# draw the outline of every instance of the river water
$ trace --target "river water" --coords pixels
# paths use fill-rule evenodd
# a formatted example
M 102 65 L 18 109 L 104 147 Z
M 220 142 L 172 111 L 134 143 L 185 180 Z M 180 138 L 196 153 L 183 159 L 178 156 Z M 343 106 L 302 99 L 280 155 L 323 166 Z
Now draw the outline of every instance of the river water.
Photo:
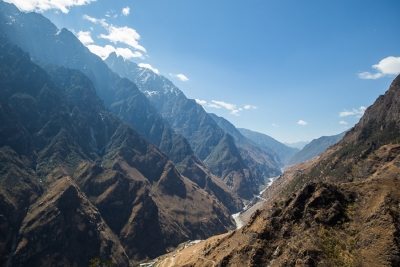
M 240 214 L 244 212 L 250 208 L 251 208 L 252 199 L 247 206 L 246 204 L 245 207 L 241 210 L 243 211 L 237 212 L 239 213 L 232 214 L 232 216 L 235 221 L 236 225 L 236 229 L 240 229 L 244 224 L 245 222 L 240 218 Z M 263 201 L 264 198 L 261 197 L 262 193 L 269 187 L 278 176 L 276 177 L 270 178 L 270 182 L 267 185 L 263 190 L 258 193 L 260 194 L 255 197 L 257 197 Z

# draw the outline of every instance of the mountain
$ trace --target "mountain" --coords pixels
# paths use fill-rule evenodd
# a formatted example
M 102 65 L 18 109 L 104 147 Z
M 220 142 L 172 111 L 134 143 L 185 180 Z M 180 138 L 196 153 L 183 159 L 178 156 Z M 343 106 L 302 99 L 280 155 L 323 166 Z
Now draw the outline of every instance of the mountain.
M 242 198 L 249 199 L 258 192 L 258 188 L 264 183 L 263 177 L 258 177 L 259 173 L 254 173 L 246 163 L 251 159 L 244 161 L 238 151 L 235 143 L 231 141 L 231 137 L 227 137 L 225 133 L 195 100 L 187 99 L 181 90 L 165 77 L 159 75 L 148 69 L 139 67 L 137 64 L 111 53 L 105 61 L 110 68 L 118 74 L 131 80 L 136 83 L 140 91 L 144 93 L 176 132 L 184 136 L 190 144 L 194 152 L 205 164 L 208 169 L 220 178 Z M 267 174 L 268 178 L 274 176 L 277 172 L 271 167 L 271 172 Z M 230 148 L 224 152 L 220 150 Z
M 295 165 L 305 161 L 309 160 L 325 151 L 328 147 L 336 143 L 342 139 L 345 134 L 345 132 L 344 132 L 337 135 L 329 136 L 323 136 L 317 139 L 313 139 L 310 143 L 305 146 L 302 150 L 298 152 L 288 161 L 287 165 L 292 166 L 290 165 Z
M 225 232 L 235 226 L 228 209 L 213 196 L 185 177 L 181 175 L 167 155 L 106 109 L 102 100 L 97 97 L 95 88 L 90 79 L 79 71 L 47 64 L 46 71 L 32 62 L 29 55 L 0 35 L 0 126 L 0 216 L 1 224 L 0 266 L 88 266 L 91 259 L 98 258 L 112 261 L 119 266 L 131 266 L 144 259 L 153 258 L 189 239 L 202 239 L 212 235 Z
M 235 126 L 225 119 L 214 114 L 209 114 L 214 121 L 218 124 L 218 126 L 233 137 L 240 154 L 243 159 L 245 163 L 260 181 L 260 184 L 265 184 L 266 181 L 269 181 L 269 178 L 277 176 L 281 173 L 278 162 L 280 161 L 276 154 L 275 157 L 259 147 L 247 138 L 243 136 Z
M 284 167 L 292 156 L 299 151 L 298 149 L 286 146 L 287 145 L 283 144 L 269 136 L 264 134 L 252 131 L 247 129 L 239 128 L 239 132 L 246 137 L 262 148 L 268 153 L 275 154 L 280 158 L 281 162 L 281 167 Z
M 300 150 L 304 148 L 304 146 L 305 146 L 309 143 L 311 142 L 308 141 L 298 141 L 300 142 L 290 143 L 282 143 L 289 147 L 298 148 Z
M 239 197 L 210 173 L 199 158 L 195 155 L 186 139 L 172 129 L 145 95 L 139 91 L 136 85 L 128 79 L 120 77 L 111 71 L 99 57 L 93 54 L 69 31 L 65 29 L 58 30 L 54 24 L 40 14 L 20 12 L 14 5 L 0 2 L 0 28 L 6 37 L 29 53 L 36 63 L 42 64 L 51 63 L 56 65 L 79 70 L 90 78 L 99 97 L 103 100 L 106 107 L 113 113 L 130 125 L 148 140 L 164 151 L 175 164 L 180 172 L 219 199 L 232 212 L 240 210 L 243 205 Z
M 267 200 L 263 208 L 256 211 L 242 228 L 235 231 L 208 239 L 203 242 L 183 250 L 174 252 L 174 265 L 203 266 L 211 263 L 216 266 L 400 266 L 400 247 L 399 243 L 400 215 L 398 206 L 400 202 L 400 182 L 399 178 L 400 162 L 400 74 L 392 83 L 385 95 L 379 96 L 373 105 L 368 108 L 358 123 L 346 133 L 342 140 L 331 146 L 317 158 L 290 168 L 281 175 L 263 195 Z M 158 262 L 158 266 L 168 266 L 172 257 L 166 255 Z

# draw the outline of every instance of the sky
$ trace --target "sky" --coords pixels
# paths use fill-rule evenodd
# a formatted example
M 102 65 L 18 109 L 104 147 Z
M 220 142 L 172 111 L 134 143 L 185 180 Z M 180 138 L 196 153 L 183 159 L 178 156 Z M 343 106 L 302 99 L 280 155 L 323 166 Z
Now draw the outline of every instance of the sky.
M 400 0 L 371 1 L 347 0 L 328 1 L 312 0 L 254 0 L 250 1 L 180 0 L 161 1 L 149 0 L 4 0 L 13 3 L 22 11 L 35 11 L 50 19 L 58 28 L 66 28 L 73 32 L 91 51 L 104 59 L 110 53 L 114 51 L 119 55 L 170 79 L 188 98 L 195 99 L 206 111 L 223 117 L 239 128 L 245 128 L 266 134 L 282 142 L 293 143 L 341 133 L 357 123 L 367 107 L 389 88 L 391 82 L 400 72 Z

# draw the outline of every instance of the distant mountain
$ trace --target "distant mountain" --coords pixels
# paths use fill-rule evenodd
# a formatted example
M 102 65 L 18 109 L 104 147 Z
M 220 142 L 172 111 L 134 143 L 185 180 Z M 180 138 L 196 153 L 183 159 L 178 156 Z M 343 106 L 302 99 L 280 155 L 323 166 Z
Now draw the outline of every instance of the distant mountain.
M 243 205 L 237 195 L 233 193 L 231 189 L 219 182 L 217 178 L 213 177 L 199 158 L 195 155 L 186 139 L 172 129 L 145 95 L 141 93 L 133 82 L 114 73 L 108 67 L 99 57 L 93 54 L 69 31 L 65 29 L 59 30 L 47 19 L 40 14 L 20 12 L 14 5 L 0 2 L 0 31 L 13 42 L 29 53 L 34 60 L 42 65 L 47 62 L 57 65 L 79 70 L 90 78 L 99 96 L 113 113 L 133 127 L 148 140 L 154 144 L 167 154 L 176 165 L 179 171 L 204 189 L 213 194 L 233 212 L 239 210 Z
M 165 154 L 105 108 L 103 102 L 97 97 L 95 88 L 90 79 L 79 71 L 47 64 L 47 72 L 32 62 L 30 56 L 0 34 L 0 129 L 0 216 L 1 224 L 0 266 L 51 266 L 59 265 L 88 266 L 89 260 L 98 257 L 106 260 L 111 259 L 118 266 L 129 266 L 142 259 L 153 258 L 186 240 L 203 238 L 232 229 L 234 224 L 226 207 L 213 196 L 179 173 L 173 164 Z
M 337 135 L 329 136 L 323 136 L 317 139 L 314 139 L 308 144 L 300 151 L 295 154 L 288 162 L 287 165 L 290 166 L 298 164 L 307 161 L 320 154 L 324 151 L 330 146 L 336 143 L 342 139 L 345 134 L 345 132 L 344 132 Z
M 262 148 L 268 153 L 278 155 L 281 163 L 280 167 L 284 167 L 292 156 L 300 150 L 298 149 L 289 147 L 271 137 L 267 135 L 249 130 L 248 129 L 238 128 L 241 134 L 249 139 Z
M 162 258 L 158 266 L 167 266 L 172 261 L 178 266 L 204 266 L 211 263 L 216 266 L 400 266 L 400 238 L 398 234 L 400 227 L 400 181 L 399 177 L 400 163 L 400 74 L 392 83 L 384 95 L 378 97 L 373 105 L 368 108 L 358 123 L 346 133 L 342 140 L 331 146 L 317 158 L 290 168 L 286 171 L 263 193 L 267 200 L 262 208 L 256 210 L 246 224 L 240 229 L 228 234 L 208 239 L 196 247 L 176 251 Z
M 284 143 L 285 145 L 289 147 L 298 148 L 300 150 L 304 148 L 304 146 L 305 146 L 311 142 L 309 141 L 298 141 L 300 142 L 290 143 Z
M 152 71 L 148 69 L 139 67 L 137 64 L 111 53 L 105 61 L 111 69 L 120 75 L 129 79 L 136 83 L 140 91 L 144 93 L 176 132 L 182 135 L 187 139 L 195 153 L 215 175 L 219 176 L 223 181 L 242 197 L 248 199 L 253 197 L 264 180 L 258 173 L 254 173 L 251 168 L 247 165 L 252 159 L 243 160 L 238 152 L 235 142 L 231 142 L 231 137 L 227 137 L 225 133 L 209 115 L 204 111 L 203 107 L 198 104 L 193 100 L 186 98 L 182 91 L 166 78 L 156 74 Z M 276 172 L 272 167 L 271 172 L 266 174 L 269 177 L 275 176 Z M 222 148 L 229 149 L 225 151 L 221 151 Z
M 227 133 L 233 137 L 240 154 L 243 159 L 245 163 L 255 175 L 259 179 L 263 179 L 259 182 L 265 185 L 265 181 L 269 181 L 269 178 L 277 176 L 281 173 L 278 162 L 280 161 L 279 157 L 267 153 L 266 151 L 259 147 L 249 139 L 243 136 L 235 126 L 225 119 L 214 114 L 210 113 L 209 114 L 218 125 L 220 127 Z

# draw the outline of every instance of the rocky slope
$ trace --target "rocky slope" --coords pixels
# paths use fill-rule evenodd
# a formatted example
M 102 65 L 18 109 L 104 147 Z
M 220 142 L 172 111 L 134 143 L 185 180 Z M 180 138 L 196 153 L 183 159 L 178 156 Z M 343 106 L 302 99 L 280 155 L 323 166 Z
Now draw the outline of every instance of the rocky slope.
M 399 243 L 400 215 L 399 211 L 400 195 L 399 191 L 400 149 L 399 115 L 400 111 L 400 75 L 392 83 L 385 95 L 379 97 L 372 106 L 368 108 L 358 124 L 347 133 L 341 141 L 327 149 L 320 157 L 290 168 L 282 174 L 264 194 L 268 200 L 263 208 L 255 212 L 243 228 L 224 235 L 211 238 L 197 245 L 177 252 L 175 257 L 167 256 L 160 258 L 159 266 L 167 266 L 172 263 L 181 266 L 398 266 L 400 262 L 400 248 Z
M 0 171 L 0 217 L 1 223 L 0 266 L 88 266 L 89 260 L 96 257 L 112 261 L 118 266 L 127 266 L 147 258 L 152 258 L 167 251 L 187 239 L 202 239 L 213 234 L 222 233 L 232 228 L 234 224 L 226 207 L 213 196 L 179 173 L 172 162 L 165 154 L 105 108 L 89 78 L 78 71 L 50 65 L 46 66 L 50 75 L 37 65 L 31 62 L 30 56 L 1 35 L 0 40 Z
M 218 125 L 222 129 L 233 137 L 240 154 L 246 164 L 257 179 L 259 179 L 259 184 L 265 187 L 268 182 L 269 182 L 269 178 L 277 176 L 281 173 L 279 166 L 280 158 L 276 153 L 270 154 L 255 144 L 250 140 L 242 135 L 235 126 L 225 119 L 214 114 L 209 114 Z
M 276 163 L 270 160 L 268 169 L 264 169 L 264 173 L 252 171 L 257 169 L 248 165 L 257 165 L 253 158 L 249 157 L 244 160 L 240 157 L 241 153 L 236 153 L 237 148 L 235 143 L 230 142 L 230 138 L 225 136 L 225 132 L 216 123 L 204 110 L 202 107 L 193 100 L 186 98 L 182 91 L 166 78 L 156 74 L 152 71 L 145 68 L 141 68 L 136 64 L 121 57 L 117 57 L 116 53 L 111 53 L 105 61 L 112 70 L 124 77 L 128 78 L 137 84 L 140 91 L 144 93 L 176 132 L 182 135 L 187 139 L 196 155 L 204 162 L 208 169 L 224 181 L 242 197 L 248 199 L 252 197 L 257 191 L 259 186 L 264 184 L 264 177 L 273 177 L 277 172 Z M 228 147 L 232 153 L 224 153 L 219 149 Z
M 48 62 L 57 65 L 80 70 L 91 80 L 99 97 L 104 100 L 105 106 L 110 109 L 113 113 L 136 129 L 139 133 L 166 153 L 176 165 L 179 171 L 223 202 L 232 212 L 239 210 L 243 205 L 239 197 L 215 178 L 207 169 L 199 158 L 195 155 L 186 139 L 172 130 L 153 105 L 138 89 L 134 83 L 113 73 L 99 57 L 93 54 L 69 31 L 65 29 L 59 30 L 49 20 L 38 14 L 21 12 L 13 5 L 0 1 L 0 29 L 10 40 L 29 53 L 38 62 L 42 65 Z
M 280 162 L 280 167 L 284 167 L 292 156 L 299 151 L 299 149 L 293 148 L 286 145 L 278 141 L 267 135 L 256 132 L 246 129 L 238 128 L 239 132 L 244 136 L 252 141 L 263 149 L 268 153 L 273 155 L 277 155 Z
M 345 134 L 345 132 L 344 132 L 337 135 L 329 136 L 323 136 L 317 139 L 314 139 L 301 150 L 294 155 L 290 159 L 287 164 L 289 166 L 295 165 L 309 160 L 325 151 L 328 147 L 336 143 L 342 139 Z

